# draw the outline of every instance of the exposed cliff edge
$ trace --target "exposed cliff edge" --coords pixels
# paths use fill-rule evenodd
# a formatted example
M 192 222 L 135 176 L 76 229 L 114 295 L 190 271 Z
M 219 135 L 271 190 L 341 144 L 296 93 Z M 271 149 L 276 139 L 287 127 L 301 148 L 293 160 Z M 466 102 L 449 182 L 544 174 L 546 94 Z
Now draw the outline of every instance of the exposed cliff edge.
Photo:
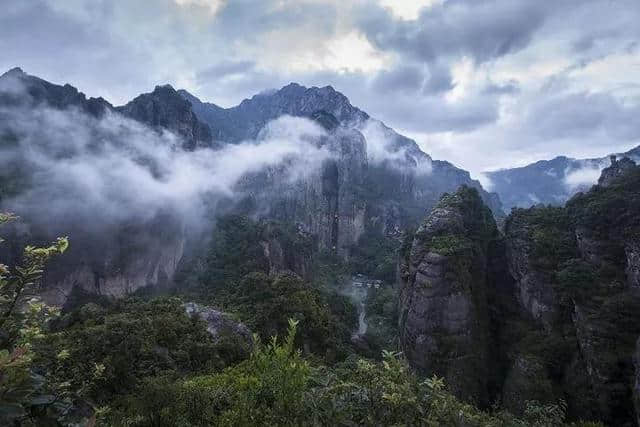
M 424 372 L 432 372 L 444 377 L 446 382 L 459 397 L 482 404 L 487 404 L 490 363 L 489 357 L 490 337 L 487 292 L 489 277 L 490 250 L 499 234 L 490 211 L 483 203 L 476 190 L 463 186 L 458 192 L 444 196 L 417 231 L 410 248 L 401 264 L 400 302 L 401 306 L 399 323 L 402 348 L 410 362 Z
M 611 425 L 635 425 L 638 396 L 637 340 L 640 335 L 640 297 L 637 286 L 638 257 L 637 251 L 640 234 L 640 168 L 628 159 L 622 159 L 603 171 L 601 182 L 586 193 L 580 193 L 570 200 L 565 208 L 547 206 L 514 210 L 505 221 L 504 243 L 506 255 L 490 250 L 502 242 L 477 196 L 471 197 L 468 188 L 444 197 L 405 247 L 400 259 L 400 332 L 403 349 L 413 367 L 443 375 L 460 397 L 477 401 L 477 396 L 491 396 L 502 401 L 507 409 L 521 414 L 527 400 L 549 401 L 566 400 L 570 417 L 602 420 Z M 498 271 L 509 271 L 509 280 L 489 274 L 488 264 Z M 498 349 L 498 358 L 487 358 L 488 349 Z M 500 384 L 492 396 L 490 384 Z

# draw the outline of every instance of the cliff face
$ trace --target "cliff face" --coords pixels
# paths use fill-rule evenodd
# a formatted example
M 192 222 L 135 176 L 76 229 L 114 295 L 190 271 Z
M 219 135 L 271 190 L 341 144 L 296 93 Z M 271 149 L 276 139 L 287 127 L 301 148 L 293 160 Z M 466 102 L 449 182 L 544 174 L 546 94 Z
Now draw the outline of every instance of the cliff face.
M 423 371 L 443 376 L 456 395 L 483 405 L 488 403 L 489 392 L 488 388 L 490 364 L 489 355 L 490 337 L 487 292 L 489 276 L 490 249 L 499 235 L 491 213 L 474 189 L 462 187 L 457 193 L 444 196 L 417 231 L 410 248 L 401 262 L 400 304 L 401 308 L 399 325 L 402 348 L 412 365 Z
M 403 229 L 416 225 L 427 210 L 434 206 L 443 192 L 454 191 L 462 184 L 477 188 L 496 214 L 500 213 L 499 201 L 482 190 L 479 183 L 471 179 L 468 173 L 444 161 L 434 161 L 412 140 L 397 133 L 351 104 L 344 95 L 330 87 L 306 88 L 294 83 L 276 91 L 259 94 L 232 108 L 221 108 L 199 100 L 185 91 L 177 91 L 168 85 L 156 87 L 151 93 L 142 94 L 123 106 L 114 107 L 100 98 L 88 98 L 70 85 L 55 85 L 16 69 L 0 77 L 0 131 L 11 121 L 3 115 L 4 109 L 34 109 L 42 107 L 62 113 L 71 112 L 81 123 L 88 116 L 85 136 L 99 147 L 101 138 L 118 138 L 118 126 L 110 127 L 106 137 L 88 126 L 97 123 L 105 116 L 117 124 L 124 116 L 158 132 L 168 131 L 176 135 L 186 151 L 204 148 L 219 149 L 249 139 L 259 139 L 267 123 L 285 114 L 315 121 L 325 128 L 327 135 L 312 143 L 330 153 L 318 170 L 302 173 L 300 179 L 290 179 L 292 165 L 288 163 L 245 176 L 234 190 L 254 207 L 246 210 L 253 218 L 291 223 L 317 240 L 313 250 L 328 250 L 347 260 L 365 231 L 375 230 L 380 236 L 397 237 Z M 69 235 L 77 251 L 70 262 L 48 277 L 46 283 L 57 289 L 58 298 L 49 292 L 52 301 L 63 301 L 74 287 L 99 294 L 119 296 L 144 286 L 171 282 L 175 268 L 188 244 L 179 218 L 164 225 L 175 233 L 157 238 L 152 218 L 132 225 L 124 223 L 107 231 L 67 218 L 63 223 L 32 223 L 30 238 L 38 242 L 53 234 Z M 18 195 L 38 171 L 30 164 L 18 159 L 0 173 L 0 202 Z M 270 239 L 263 244 L 274 270 L 291 267 L 304 276 L 308 273 L 309 254 L 296 261 L 282 259 L 277 240 Z M 19 135 L 6 135 L 0 132 L 0 143 L 19 146 Z M 72 156 L 75 150 L 62 147 L 60 156 Z M 143 239 L 149 248 L 134 245 L 135 236 Z M 19 212 L 27 223 L 31 220 L 29 212 Z M 115 244 L 112 236 L 129 233 Z M 101 218 L 89 217 L 87 222 L 99 224 Z M 132 160 L 143 165 L 147 161 L 143 156 Z M 157 179 L 154 163 L 146 164 Z M 134 192 L 138 189 L 120 188 L 123 193 Z M 113 144 L 126 150 L 127 143 Z M 42 129 L 42 140 L 46 142 L 46 130 Z M 227 204 L 236 207 L 236 199 Z
M 357 179 L 364 183 L 365 196 L 367 203 L 367 219 L 389 231 L 415 225 L 421 220 L 424 213 L 436 204 L 442 193 L 456 191 L 460 185 L 467 185 L 478 189 L 482 197 L 496 215 L 503 216 L 501 203 L 495 194 L 490 194 L 483 190 L 478 181 L 472 180 L 468 172 L 456 167 L 449 162 L 434 160 L 420 149 L 416 142 L 399 134 L 351 104 L 346 96 L 329 86 L 308 88 L 293 83 L 275 91 L 258 94 L 234 107 L 225 109 L 210 103 L 205 103 L 186 91 L 178 91 L 180 95 L 190 102 L 200 121 L 207 124 L 220 141 L 235 143 L 243 140 L 256 138 L 267 123 L 283 115 L 319 119 L 318 114 L 332 116 L 335 121 L 331 126 L 351 131 L 343 136 L 343 145 L 352 145 L 355 151 L 364 151 L 369 168 L 365 169 L 360 168 L 353 171 L 353 175 L 362 173 Z M 382 143 L 385 151 L 376 158 L 374 151 L 379 150 Z M 363 134 L 365 148 L 361 147 Z
M 636 415 L 637 424 L 640 425 L 640 338 L 636 345 L 636 350 L 634 355 L 635 373 L 635 380 L 633 384 L 633 392 Z
M 460 397 L 478 401 L 477 394 L 500 399 L 509 410 L 522 413 L 526 400 L 551 401 L 565 399 L 570 417 L 602 420 L 611 425 L 635 425 L 638 396 L 638 361 L 637 344 L 640 333 L 640 297 L 637 286 L 637 247 L 640 234 L 640 168 L 623 159 L 605 170 L 599 184 L 587 193 L 576 195 L 565 208 L 545 207 L 514 210 L 505 221 L 504 245 L 506 257 L 499 251 L 502 241 L 476 205 L 481 202 L 463 203 L 461 192 L 443 198 L 401 252 L 399 272 L 400 292 L 400 330 L 402 347 L 411 364 L 417 368 L 442 375 Z M 507 270 L 511 280 L 500 279 L 500 269 Z M 487 358 L 492 348 L 497 352 Z
M 328 134 L 315 143 L 328 151 L 329 156 L 317 171 L 313 171 L 302 178 L 294 181 L 290 179 L 287 165 L 271 168 L 248 177 L 242 183 L 239 189 L 246 197 L 250 197 L 256 208 L 256 213 L 267 218 L 298 225 L 306 232 L 318 237 L 318 249 L 330 251 L 346 257 L 351 246 L 357 243 L 359 237 L 364 231 L 366 201 L 363 196 L 362 191 L 367 171 L 367 160 L 365 140 L 361 134 L 355 130 L 342 127 L 328 128 Z

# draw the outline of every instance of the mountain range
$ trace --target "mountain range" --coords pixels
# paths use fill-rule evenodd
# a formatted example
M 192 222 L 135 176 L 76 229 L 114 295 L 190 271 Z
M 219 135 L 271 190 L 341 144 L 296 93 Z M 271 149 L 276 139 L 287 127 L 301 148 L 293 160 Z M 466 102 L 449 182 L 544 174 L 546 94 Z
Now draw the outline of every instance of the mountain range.
M 110 405 L 110 419 L 155 420 L 158 406 L 169 419 L 179 412 L 194 425 L 206 425 L 244 416 L 252 398 L 271 405 L 282 393 L 282 378 L 295 381 L 296 410 L 280 410 L 288 425 L 305 404 L 326 424 L 361 425 L 373 404 L 390 423 L 411 424 L 427 414 L 436 426 L 456 419 L 456 425 L 563 425 L 563 421 L 600 420 L 611 425 L 633 426 L 640 420 L 640 167 L 635 164 L 639 148 L 614 158 L 577 160 L 564 157 L 488 174 L 496 193 L 488 193 L 469 173 L 445 161 L 431 159 L 417 144 L 351 104 L 347 97 L 329 86 L 308 88 L 295 84 L 261 93 L 225 109 L 163 84 L 121 106 L 86 96 L 71 85 L 53 84 L 15 68 L 0 76 L 0 212 L 15 212 L 21 219 L 3 228 L 2 264 L 19 266 L 26 244 L 45 245 L 60 236 L 68 236 L 69 249 L 48 264 L 37 293 L 45 302 L 63 307 L 63 317 L 48 323 L 45 343 L 38 343 L 38 370 L 80 391 L 62 415 L 84 419 L 95 415 L 92 408 Z M 300 380 L 279 370 L 299 367 L 315 378 Z M 54 398 L 27 398 L 20 408 L 47 405 Z M 275 338 L 263 349 L 252 333 L 263 339 L 286 335 L 285 348 Z M 355 365 L 351 356 L 378 358 L 383 354 L 381 367 L 363 359 Z M 253 393 L 260 374 L 271 391 Z M 213 402 L 204 410 L 193 410 L 193 402 Z M 333 383 L 340 374 L 348 378 L 337 387 Z M 322 406 L 310 397 L 324 395 Z
M 503 215 L 498 197 L 483 190 L 479 182 L 471 179 L 469 173 L 445 161 L 434 160 L 415 143 L 349 103 L 349 99 L 329 86 L 307 88 L 293 83 L 277 91 L 264 92 L 227 109 L 203 102 L 184 90 L 176 90 L 169 85 L 157 86 L 152 92 L 141 94 L 123 106 L 114 106 L 102 98 L 88 98 L 71 85 L 56 85 L 15 68 L 0 76 L 0 121 L 6 158 L 22 159 L 3 170 L 2 206 L 16 210 L 31 224 L 32 234 L 26 233 L 33 241 L 64 232 L 74 238 L 78 252 L 75 269 L 68 265 L 51 268 L 47 287 L 56 290 L 55 302 L 63 302 L 76 286 L 101 294 L 122 295 L 148 285 L 170 282 L 186 250 L 202 239 L 188 238 L 183 215 L 176 215 L 163 204 L 163 214 L 146 212 L 143 220 L 137 212 L 138 199 L 150 197 L 148 193 L 132 196 L 140 182 L 129 183 L 124 172 L 116 178 L 127 182 L 113 189 L 110 182 L 100 182 L 98 193 L 107 192 L 110 200 L 126 199 L 115 220 L 99 208 L 80 220 L 77 216 L 94 205 L 84 203 L 80 209 L 65 209 L 61 217 L 34 215 L 54 202 L 47 199 L 62 187 L 77 188 L 82 181 L 56 170 L 55 176 L 64 182 L 49 191 L 43 191 L 52 179 L 37 180 L 54 173 L 60 155 L 74 162 L 91 155 L 102 161 L 106 155 L 97 156 L 95 149 L 125 158 L 116 160 L 119 166 L 131 164 L 155 186 L 160 185 L 161 196 L 181 197 L 181 190 L 162 187 L 171 176 L 190 171 L 162 165 L 167 159 L 156 154 L 177 139 L 180 150 L 202 166 L 200 152 L 213 157 L 223 152 L 230 156 L 229 164 L 221 164 L 216 171 L 238 176 L 225 193 L 226 201 L 221 203 L 219 195 L 206 203 L 217 205 L 206 214 L 241 209 L 248 215 L 294 223 L 317 238 L 316 251 L 328 250 L 348 259 L 359 238 L 368 231 L 389 237 L 417 224 L 444 192 L 453 191 L 463 184 L 476 188 L 497 216 Z M 291 179 L 291 171 L 299 168 L 276 163 L 247 171 L 234 165 L 234 149 L 248 149 L 242 164 L 262 161 L 251 147 L 272 137 L 269 133 L 277 127 L 278 138 L 292 139 L 291 132 L 300 132 L 301 122 L 289 123 L 278 119 L 282 117 L 300 118 L 322 130 L 311 138 L 311 152 L 301 152 L 296 164 L 307 162 L 302 179 Z M 139 254 L 135 260 L 121 255 L 124 247 L 142 247 L 131 238 L 156 241 L 158 227 L 179 231 L 163 236 L 162 249 Z M 60 195 L 54 203 L 72 205 L 89 196 L 79 189 L 77 196 Z M 77 144 L 85 144 L 87 134 L 93 136 L 92 143 L 75 151 L 67 137 L 81 135 Z M 44 171 L 41 157 L 35 160 L 29 153 L 37 146 L 43 156 L 54 156 Z M 203 192 L 210 198 L 215 182 L 202 174 Z M 96 239 L 97 224 L 108 224 L 106 235 Z M 56 132 L 56 144 L 43 138 L 54 139 L 52 127 L 60 126 L 63 117 L 67 122 Z M 166 139 L 155 145 L 142 140 L 156 138 L 148 132 Z M 304 134 L 291 150 L 305 146 L 308 138 Z M 329 156 L 315 165 L 310 153 Z M 109 167 L 94 179 L 101 180 L 114 171 Z M 136 212 L 137 218 L 127 217 L 126 211 Z M 173 160 L 174 147 L 166 154 Z M 82 164 L 83 171 L 95 166 Z M 189 209 L 183 202 L 177 209 Z M 49 129 L 40 120 L 49 120 Z M 26 203 L 28 212 L 19 211 Z
M 563 156 L 559 156 L 549 160 L 543 160 L 521 167 L 503 169 L 484 173 L 489 181 L 489 188 L 498 194 L 505 210 L 509 211 L 516 207 L 526 208 L 538 204 L 549 204 L 559 206 L 563 205 L 569 198 L 578 192 L 587 190 L 595 183 L 603 169 L 610 164 L 610 156 L 586 159 L 576 159 Z M 626 152 L 611 154 L 619 158 L 628 157 L 636 162 L 640 161 L 640 145 Z

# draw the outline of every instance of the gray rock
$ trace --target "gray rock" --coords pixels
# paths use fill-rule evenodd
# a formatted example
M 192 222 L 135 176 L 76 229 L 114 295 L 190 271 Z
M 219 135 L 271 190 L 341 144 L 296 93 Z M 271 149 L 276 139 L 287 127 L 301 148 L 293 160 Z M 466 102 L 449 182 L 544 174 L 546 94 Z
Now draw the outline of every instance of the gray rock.
M 617 160 L 615 155 L 611 155 L 611 165 L 603 170 L 600 177 L 598 181 L 598 185 L 605 187 L 609 186 L 618 178 L 623 175 L 629 170 L 634 168 L 636 164 L 633 160 L 626 156 L 619 160 Z
M 637 424 L 640 425 L 640 339 L 637 340 L 636 347 L 636 351 L 634 355 L 635 375 L 635 379 L 633 387 L 634 405 L 635 405 L 636 415 Z
M 630 241 L 625 245 L 626 263 L 626 271 L 628 285 L 633 289 L 640 290 L 640 243 L 636 241 Z
M 529 236 L 529 225 L 525 221 L 521 221 L 516 217 L 512 217 L 505 231 L 507 256 L 509 270 L 515 281 L 515 292 L 518 301 L 530 317 L 549 328 L 555 312 L 554 301 L 557 300 L 551 283 L 552 279 L 547 272 L 541 271 L 535 267 L 532 252 L 533 243 Z
M 411 248 L 405 259 L 401 260 L 399 317 L 399 331 L 402 348 L 411 365 L 424 373 L 441 375 L 450 389 L 459 397 L 482 405 L 488 403 L 489 349 L 489 334 L 487 302 L 488 248 L 491 240 L 498 237 L 497 228 L 489 210 L 484 204 L 475 189 L 463 188 L 453 195 L 445 196 L 433 210 L 415 234 Z
M 184 303 L 185 312 L 191 317 L 197 316 L 207 323 L 207 330 L 214 340 L 218 341 L 228 334 L 241 338 L 249 348 L 253 346 L 253 336 L 250 330 L 244 324 L 233 319 L 227 314 L 207 306 L 203 306 L 193 302 Z

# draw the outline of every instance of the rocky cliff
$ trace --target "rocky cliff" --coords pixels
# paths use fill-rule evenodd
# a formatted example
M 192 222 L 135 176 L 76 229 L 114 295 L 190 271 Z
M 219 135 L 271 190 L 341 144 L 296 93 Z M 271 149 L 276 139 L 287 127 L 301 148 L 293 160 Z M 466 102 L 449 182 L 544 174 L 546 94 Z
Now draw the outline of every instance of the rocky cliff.
M 247 140 L 260 140 L 268 123 L 284 115 L 307 118 L 323 127 L 326 134 L 312 141 L 312 145 L 328 152 L 328 157 L 319 168 L 300 172 L 295 180 L 290 178 L 296 165 L 287 163 L 247 174 L 233 190 L 234 197 L 215 206 L 216 212 L 239 211 L 258 219 L 273 220 L 293 225 L 316 239 L 315 250 L 327 250 L 347 259 L 365 231 L 375 232 L 383 238 L 400 236 L 402 229 L 416 225 L 427 210 L 436 204 L 441 194 L 464 184 L 476 188 L 498 216 L 501 212 L 499 201 L 487 193 L 466 172 L 444 161 L 433 160 L 410 139 L 398 134 L 350 103 L 346 96 L 330 87 L 312 88 L 291 84 L 276 91 L 264 92 L 227 109 L 203 102 L 187 92 L 164 85 L 137 97 L 125 105 L 116 108 L 100 98 L 88 98 L 70 85 L 56 85 L 14 69 L 0 77 L 0 123 L 2 148 L 11 147 L 16 157 L 0 173 L 0 201 L 7 207 L 18 205 L 5 202 L 21 194 L 39 171 L 38 164 L 25 162 L 20 150 L 20 132 L 4 132 L 12 127 L 16 111 L 51 111 L 69 114 L 76 127 L 86 126 L 75 137 L 85 138 L 92 149 L 101 150 L 104 139 L 116 139 L 113 149 L 132 150 L 120 128 L 130 119 L 140 124 L 140 132 L 154 131 L 170 144 L 181 145 L 184 150 L 208 149 L 217 150 Z M 35 206 L 30 212 L 18 212 L 27 224 L 31 240 L 40 241 L 52 234 L 68 234 L 77 250 L 72 259 L 75 266 L 65 265 L 49 276 L 47 283 L 61 290 L 61 300 L 75 287 L 107 295 L 118 296 L 145 286 L 170 282 L 184 251 L 189 250 L 181 219 L 176 217 L 164 229 L 178 233 L 172 236 L 155 232 L 153 215 L 143 212 L 144 217 L 107 230 L 97 226 L 106 214 L 97 209 L 81 221 L 68 215 L 61 220 L 53 217 L 29 225 Z M 274 270 L 295 267 L 300 274 L 307 275 L 309 259 L 282 262 L 277 240 L 271 239 L 264 246 Z M 163 180 L 163 172 L 141 148 L 133 148 L 132 162 L 147 167 L 154 179 Z M 60 159 L 71 159 L 78 152 L 70 142 L 69 148 L 54 146 Z M 150 246 L 148 252 L 132 253 L 137 236 Z M 118 188 L 114 197 L 147 191 L 142 188 Z M 48 129 L 40 129 L 38 140 L 45 147 Z M 113 236 L 121 236 L 116 244 L 105 243 L 114 241 Z M 108 162 L 112 152 L 104 152 Z M 58 140 L 64 140 L 64 135 L 55 135 Z M 126 209 L 134 210 L 131 201 Z
M 400 257 L 400 331 L 403 350 L 414 367 L 444 376 L 458 396 L 477 401 L 477 394 L 501 400 L 507 409 L 521 413 L 527 400 L 549 401 L 566 400 L 570 417 L 602 420 L 611 425 L 635 425 L 637 398 L 637 341 L 640 334 L 640 297 L 637 286 L 637 246 L 640 235 L 640 168 L 626 158 L 604 170 L 600 183 L 587 192 L 576 195 L 565 207 L 540 207 L 514 210 L 505 220 L 504 240 L 499 237 L 481 209 L 475 207 L 480 200 L 463 202 L 466 190 L 444 197 L 424 222 Z M 508 271 L 509 280 L 490 272 L 500 272 L 501 266 Z M 497 350 L 496 356 L 486 359 L 488 348 Z M 500 248 L 503 242 L 506 256 L 490 248 Z M 496 384 L 495 395 L 491 393 L 491 383 Z
M 489 356 L 490 336 L 487 291 L 490 279 L 489 274 L 490 250 L 499 234 L 490 211 L 483 203 L 476 190 L 463 186 L 458 192 L 443 197 L 417 231 L 401 265 L 400 302 L 401 307 L 399 325 L 402 348 L 412 365 L 427 373 L 434 373 L 444 377 L 450 388 L 460 397 L 485 405 L 489 395 L 488 387 L 490 364 Z

